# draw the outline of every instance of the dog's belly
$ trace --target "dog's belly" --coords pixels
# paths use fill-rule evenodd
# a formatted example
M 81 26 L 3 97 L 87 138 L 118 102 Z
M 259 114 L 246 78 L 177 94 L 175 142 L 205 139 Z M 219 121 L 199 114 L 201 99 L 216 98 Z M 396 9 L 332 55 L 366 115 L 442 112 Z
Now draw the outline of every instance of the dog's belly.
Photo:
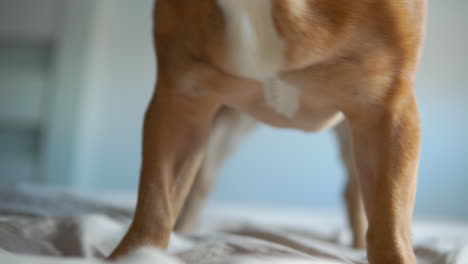
M 314 132 L 330 128 L 341 122 L 345 117 L 334 105 L 329 99 L 314 93 L 314 89 L 308 89 L 298 86 L 297 90 L 301 92 L 301 96 L 296 99 L 297 111 L 291 116 L 285 115 L 277 111 L 268 104 L 263 93 L 264 88 L 259 85 L 256 88 L 252 87 L 244 88 L 256 91 L 250 93 L 247 99 L 243 98 L 239 100 L 232 101 L 231 105 L 250 115 L 257 120 L 263 123 L 276 127 L 297 129 L 310 132 Z
M 311 113 L 307 115 L 299 113 L 296 117 L 292 118 L 285 118 L 282 116 L 272 112 L 268 109 L 262 109 L 258 107 L 253 110 L 248 110 L 248 114 L 249 114 L 257 120 L 263 123 L 274 127 L 283 128 L 287 128 L 296 129 L 308 132 L 317 132 L 323 130 L 330 129 L 344 120 L 344 116 L 341 112 L 328 110 L 326 111 L 318 111 Z

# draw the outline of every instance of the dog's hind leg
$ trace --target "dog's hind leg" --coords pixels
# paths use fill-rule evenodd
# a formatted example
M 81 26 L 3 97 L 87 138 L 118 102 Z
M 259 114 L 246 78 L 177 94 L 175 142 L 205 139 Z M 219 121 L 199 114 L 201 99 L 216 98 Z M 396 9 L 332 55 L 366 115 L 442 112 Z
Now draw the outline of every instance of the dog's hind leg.
M 179 215 L 176 223 L 175 230 L 179 232 L 185 232 L 192 231 L 196 225 L 197 219 L 205 201 L 214 184 L 216 175 L 219 169 L 225 160 L 235 149 L 243 138 L 252 131 L 256 123 L 253 119 L 238 111 L 224 106 L 216 115 L 208 143 L 205 158 L 202 165 L 197 174 L 196 178 L 182 210 Z
M 359 184 L 358 177 L 353 156 L 351 138 L 350 130 L 347 122 L 345 120 L 334 129 L 339 143 L 341 158 L 347 173 L 347 182 L 345 186 L 344 195 L 348 217 L 348 221 L 353 235 L 353 248 L 366 249 L 366 240 L 367 220 L 364 209 Z

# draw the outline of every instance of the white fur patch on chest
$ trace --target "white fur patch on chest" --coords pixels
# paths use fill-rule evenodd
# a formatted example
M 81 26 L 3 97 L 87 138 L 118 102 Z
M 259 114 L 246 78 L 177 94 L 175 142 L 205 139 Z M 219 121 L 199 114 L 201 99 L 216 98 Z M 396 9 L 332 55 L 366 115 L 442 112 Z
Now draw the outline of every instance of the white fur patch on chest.
M 226 31 L 230 46 L 229 48 L 230 58 L 233 74 L 243 77 L 257 80 L 263 83 L 265 92 L 265 97 L 267 104 L 279 113 L 291 117 L 296 113 L 299 107 L 299 90 L 296 88 L 282 81 L 278 78 L 278 74 L 281 68 L 283 62 L 285 45 L 284 41 L 278 33 L 275 26 L 272 10 L 272 0 L 218 0 L 219 5 L 223 11 L 227 22 L 227 26 Z

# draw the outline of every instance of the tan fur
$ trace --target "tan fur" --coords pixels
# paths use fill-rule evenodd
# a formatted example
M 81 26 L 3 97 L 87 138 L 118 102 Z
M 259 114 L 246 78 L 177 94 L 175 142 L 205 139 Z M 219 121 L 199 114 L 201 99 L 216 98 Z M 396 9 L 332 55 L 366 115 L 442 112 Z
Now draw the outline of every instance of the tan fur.
M 229 53 L 229 40 L 226 36 L 226 19 L 216 0 L 159 0 L 156 5 L 154 33 L 159 66 L 156 92 L 146 114 L 143 144 L 143 158 L 138 203 L 134 220 L 128 233 L 111 257 L 116 257 L 126 253 L 133 248 L 148 244 L 166 248 L 169 236 L 202 163 L 215 117 L 221 107 L 234 108 L 249 114 L 259 121 L 275 126 L 311 131 L 321 130 L 335 124 L 338 115 L 344 115 L 349 125 L 353 156 L 352 161 L 356 177 L 350 183 L 348 205 L 354 209 L 361 196 L 369 224 L 367 234 L 368 256 L 371 264 L 416 264 L 411 244 L 411 225 L 416 183 L 420 138 L 418 114 L 413 89 L 414 78 L 423 36 L 426 0 L 273 0 L 273 13 L 276 29 L 285 42 L 284 59 L 277 76 L 300 91 L 299 110 L 292 116 L 281 115 L 266 103 L 261 82 L 238 75 Z M 353 224 L 356 232 L 362 232 L 362 224 Z M 363 246 L 362 237 L 354 241 L 357 246 Z M 352 221 L 360 221 L 358 217 L 350 215 Z

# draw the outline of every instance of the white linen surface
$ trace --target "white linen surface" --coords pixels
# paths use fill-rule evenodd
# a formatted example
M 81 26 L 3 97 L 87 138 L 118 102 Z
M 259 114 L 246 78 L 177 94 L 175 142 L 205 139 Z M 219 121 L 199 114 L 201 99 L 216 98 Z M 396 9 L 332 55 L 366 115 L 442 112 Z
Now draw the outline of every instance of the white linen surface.
M 313 215 L 290 210 L 283 211 L 231 206 L 211 205 L 204 213 L 200 230 L 192 234 L 173 234 L 169 249 L 164 252 L 149 248 L 142 248 L 127 257 L 111 263 L 126 264 L 223 264 L 227 263 L 252 264 L 274 263 L 309 264 L 343 263 L 350 264 L 366 264 L 365 252 L 351 249 L 346 246 L 350 236 L 346 230 L 343 217 L 338 214 L 319 214 Z M 130 221 L 132 213 L 128 208 L 134 203 L 134 196 L 110 196 L 100 201 L 78 198 L 61 192 L 43 191 L 38 192 L 35 188 L 0 188 L 0 264 L 100 264 L 109 263 L 102 258 L 111 252 L 123 235 Z M 433 222 L 420 222 L 415 223 L 415 248 L 419 264 L 468 264 L 468 224 L 443 221 Z M 109 206 L 106 200 L 119 207 Z

